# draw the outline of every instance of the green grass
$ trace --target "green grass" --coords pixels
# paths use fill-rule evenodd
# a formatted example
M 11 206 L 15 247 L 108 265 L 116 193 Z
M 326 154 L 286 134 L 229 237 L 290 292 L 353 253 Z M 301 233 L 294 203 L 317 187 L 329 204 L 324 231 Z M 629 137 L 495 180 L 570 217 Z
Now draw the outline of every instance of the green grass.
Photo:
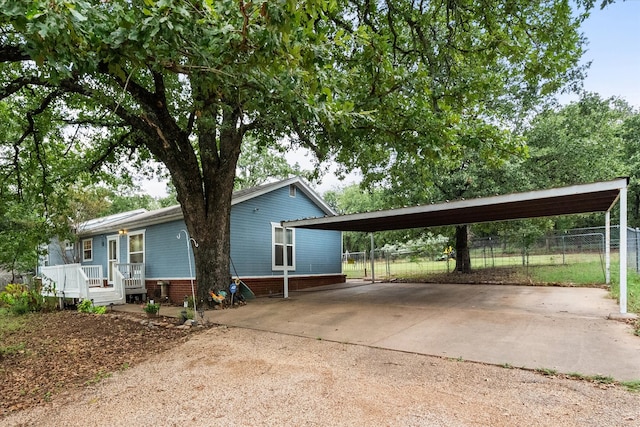
M 636 380 L 638 381 L 633 381 L 621 382 L 621 385 L 628 389 L 630 391 L 636 392 L 640 392 L 640 380 Z
M 545 376 L 555 376 L 559 373 L 556 370 L 547 368 L 538 368 L 534 370 L 534 371 L 539 373 Z
M 627 303 L 628 311 L 634 313 L 640 313 L 640 274 L 630 271 L 627 273 L 627 290 L 628 296 Z M 619 297 L 620 293 L 619 286 L 618 274 L 614 275 L 612 270 L 612 280 L 611 295 L 619 301 Z M 640 321 L 636 326 L 636 334 L 640 336 Z
M 552 271 L 557 268 L 564 269 L 568 267 L 565 271 L 570 275 L 581 268 L 571 269 L 576 266 L 589 265 L 589 275 L 593 275 L 592 283 L 604 283 L 604 260 L 599 254 L 585 253 L 581 254 L 553 255 L 546 254 L 540 255 L 529 255 L 527 259 L 528 264 L 523 266 L 523 260 L 521 255 L 517 254 L 491 257 L 476 253 L 471 253 L 471 260 L 472 269 L 477 270 L 488 268 L 498 268 L 503 267 L 522 268 L 526 274 L 528 270 L 539 268 L 543 266 L 547 267 Z M 445 273 L 453 271 L 455 267 L 455 260 L 443 261 L 436 261 L 425 258 L 399 258 L 389 261 L 377 259 L 374 265 L 376 277 L 401 277 Z M 343 263 L 343 272 L 349 278 L 360 278 L 371 275 L 371 264 L 368 260 L 366 264 L 361 262 L 355 264 Z M 614 262 L 617 266 L 617 254 L 612 254 L 612 277 L 614 270 Z M 563 280 L 556 280 L 553 282 L 560 282 Z M 572 283 L 583 283 L 574 281 Z
M 11 333 L 21 330 L 25 326 L 26 322 L 26 318 L 23 316 L 16 316 L 11 313 L 7 308 L 0 307 L 0 342 L 2 342 L 5 336 Z
M 0 355 L 3 356 L 17 353 L 25 350 L 25 344 L 21 343 L 10 345 L 5 345 L 1 344 L 5 342 L 7 336 L 24 328 L 26 324 L 26 318 L 23 316 L 15 316 L 6 308 L 0 307 Z
M 22 352 L 25 352 L 25 343 L 18 343 L 20 344 L 10 345 L 8 346 L 0 345 L 0 359 L 2 356 L 6 356 Z
M 533 282 L 548 283 L 587 284 L 606 284 L 605 276 L 603 264 L 599 261 L 589 261 L 580 263 L 561 265 L 533 266 L 529 267 L 528 272 L 530 278 Z M 610 270 L 614 270 L 613 264 Z
M 85 382 L 85 385 L 91 385 L 96 384 L 103 380 L 104 379 L 112 377 L 112 373 L 105 371 L 101 369 L 95 374 L 93 378 L 90 379 Z
M 491 275 L 506 271 L 499 267 L 508 267 L 510 273 L 503 277 L 497 277 L 498 282 L 527 284 L 534 283 L 545 283 L 575 285 L 605 285 L 605 269 L 603 257 L 597 253 L 581 253 L 583 254 L 549 255 L 529 255 L 527 266 L 522 266 L 522 256 L 518 255 L 485 258 L 476 256 L 472 258 L 472 269 L 477 273 L 487 272 L 486 280 L 492 279 Z M 423 258 L 410 260 L 406 259 L 397 259 L 393 262 L 375 261 L 375 277 L 389 277 L 420 281 L 428 281 L 430 276 L 445 273 L 454 269 L 456 260 L 450 260 L 448 267 L 446 261 L 434 261 Z M 627 283 L 628 291 L 628 312 L 640 313 L 640 274 L 629 270 Z M 611 296 L 619 301 L 619 269 L 618 254 L 611 253 Z M 370 278 L 370 263 L 349 264 L 345 263 L 342 268 L 348 279 L 364 277 L 365 268 Z M 640 335 L 640 320 L 636 325 L 636 335 Z

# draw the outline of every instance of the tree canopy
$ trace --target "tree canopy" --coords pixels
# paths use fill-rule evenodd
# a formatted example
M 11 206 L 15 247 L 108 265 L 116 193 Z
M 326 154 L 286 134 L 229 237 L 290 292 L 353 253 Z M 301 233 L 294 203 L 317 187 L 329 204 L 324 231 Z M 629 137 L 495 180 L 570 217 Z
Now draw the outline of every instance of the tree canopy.
M 574 13 L 567 0 L 493 2 L 458 0 L 419 2 L 405 0 L 367 1 L 267 1 L 89 0 L 0 0 L 0 100 L 28 99 L 23 115 L 32 126 L 22 135 L 32 139 L 28 146 L 17 135 L 9 138 L 2 147 L 14 147 L 17 152 L 37 155 L 46 149 L 62 155 L 74 153 L 86 167 L 94 171 L 105 165 L 120 168 L 124 159 L 142 162 L 152 157 L 164 164 L 170 173 L 189 233 L 199 242 L 194 252 L 201 296 L 210 288 L 229 282 L 229 215 L 238 159 L 246 137 L 252 136 L 263 146 L 287 144 L 309 148 L 321 161 L 331 155 L 347 169 L 359 167 L 367 179 L 379 179 L 389 167 L 406 157 L 432 164 L 472 149 L 483 159 L 499 158 L 517 148 L 503 130 L 520 120 L 545 97 L 579 80 L 583 39 L 577 28 L 592 1 L 578 1 L 579 13 Z

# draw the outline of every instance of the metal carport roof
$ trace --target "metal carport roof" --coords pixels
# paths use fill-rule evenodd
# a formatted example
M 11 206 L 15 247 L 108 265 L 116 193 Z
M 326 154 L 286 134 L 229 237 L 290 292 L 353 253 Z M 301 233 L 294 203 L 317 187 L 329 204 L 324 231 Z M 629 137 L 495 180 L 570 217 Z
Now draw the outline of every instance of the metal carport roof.
M 441 203 L 370 212 L 286 221 L 281 222 L 282 227 L 367 232 L 477 223 L 595 212 L 606 212 L 606 253 L 607 271 L 609 270 L 610 236 L 610 211 L 616 202 L 620 199 L 620 230 L 627 228 L 627 194 L 628 178 L 619 178 L 614 180 L 549 189 Z M 620 233 L 620 314 L 627 314 L 627 286 L 626 233 Z M 288 295 L 288 273 L 286 268 L 284 272 L 285 290 L 285 299 Z
M 611 181 L 577 185 L 565 187 L 473 199 L 362 213 L 295 220 L 281 222 L 285 227 L 368 232 L 438 226 L 467 224 L 572 214 L 608 211 L 617 200 L 620 190 L 627 187 L 628 178 L 620 178 Z

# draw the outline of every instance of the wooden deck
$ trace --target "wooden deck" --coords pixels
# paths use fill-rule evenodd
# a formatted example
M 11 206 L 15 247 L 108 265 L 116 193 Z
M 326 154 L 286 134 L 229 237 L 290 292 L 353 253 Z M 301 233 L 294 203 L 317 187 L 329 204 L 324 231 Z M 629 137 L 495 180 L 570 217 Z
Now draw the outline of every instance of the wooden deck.
M 84 300 L 89 298 L 96 305 L 125 304 L 127 295 L 140 294 L 146 296 L 146 291 L 144 271 L 144 264 L 138 263 L 131 264 L 116 264 L 113 285 L 108 285 L 101 266 L 83 266 L 79 264 L 71 264 L 56 266 L 42 267 L 40 273 L 43 286 L 42 295 Z

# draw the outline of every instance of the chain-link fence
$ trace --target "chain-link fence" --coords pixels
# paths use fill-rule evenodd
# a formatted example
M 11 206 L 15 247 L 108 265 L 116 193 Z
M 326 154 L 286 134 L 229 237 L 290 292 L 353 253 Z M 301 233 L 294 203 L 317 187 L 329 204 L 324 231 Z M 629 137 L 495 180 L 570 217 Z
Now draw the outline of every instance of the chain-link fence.
M 494 274 L 499 281 L 506 270 L 510 273 L 510 281 L 580 282 L 597 283 L 604 283 L 606 275 L 605 266 L 605 227 L 575 229 L 554 233 L 533 239 L 529 236 L 513 234 L 508 236 L 498 236 L 478 238 L 472 236 L 469 240 L 470 253 L 472 270 L 486 276 Z M 438 256 L 428 256 L 418 251 L 404 251 L 374 250 L 375 261 L 372 267 L 370 251 L 343 254 L 343 272 L 350 278 L 371 277 L 372 273 L 378 278 L 421 278 L 454 271 L 456 265 L 455 254 L 449 255 L 448 249 L 444 248 Z M 627 257 L 628 268 L 640 272 L 640 229 L 627 229 Z M 617 277 L 619 246 L 619 227 L 612 225 L 610 238 L 611 258 L 611 275 Z M 483 279 L 490 281 L 490 276 Z

